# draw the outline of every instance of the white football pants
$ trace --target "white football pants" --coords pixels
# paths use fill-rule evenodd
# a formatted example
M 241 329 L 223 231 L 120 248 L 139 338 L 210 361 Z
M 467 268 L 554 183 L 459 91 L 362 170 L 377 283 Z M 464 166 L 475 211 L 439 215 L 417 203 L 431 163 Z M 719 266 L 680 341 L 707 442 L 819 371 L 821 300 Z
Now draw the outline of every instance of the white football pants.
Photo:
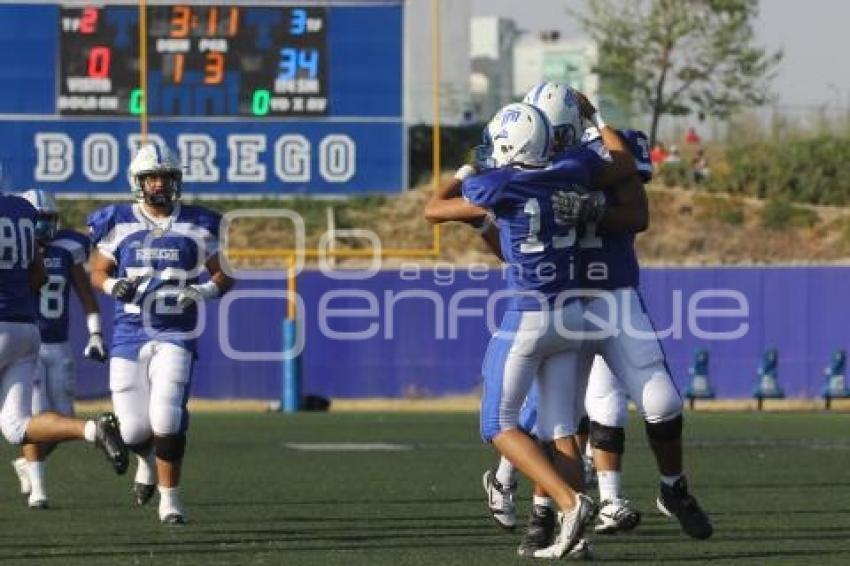
M 623 427 L 627 420 L 627 396 L 632 399 L 643 418 L 650 423 L 665 422 L 682 413 L 682 400 L 667 367 L 663 351 L 639 294 L 634 288 L 616 290 L 593 299 L 585 304 L 585 310 L 592 320 L 606 320 L 604 336 L 598 339 L 589 338 L 584 344 L 582 364 L 587 367 L 592 364 L 585 399 L 585 408 L 591 420 L 610 427 Z M 594 323 L 594 331 L 600 323 Z
M 489 343 L 483 366 L 484 391 L 481 403 L 481 436 L 486 441 L 490 441 L 501 432 L 517 427 L 520 409 L 536 377 L 539 390 L 538 422 L 535 430 L 540 439 L 546 441 L 574 434 L 579 416 L 575 414 L 577 388 L 576 381 L 581 343 L 580 334 L 583 330 L 582 309 L 579 301 L 574 301 L 561 309 L 553 311 L 510 311 L 506 313 L 498 330 Z
M 44 411 L 53 411 L 71 417 L 74 413 L 75 375 L 75 362 L 68 341 L 60 343 L 43 343 L 39 349 L 37 365 L 33 380 L 32 414 L 38 414 Z
M 184 432 L 188 426 L 188 414 L 186 410 L 194 354 L 189 351 L 172 343 L 152 341 L 142 346 L 136 361 L 115 357 L 110 358 L 110 386 L 114 411 L 119 420 L 122 436 L 126 444 L 133 445 L 145 442 L 152 435 L 169 435 Z
M 0 430 L 7 441 L 13 444 L 20 444 L 24 439 L 27 426 L 31 417 L 32 381 L 36 366 L 40 340 L 40 335 L 35 323 L 0 322 L 0 389 L 1 398 L 0 415 Z

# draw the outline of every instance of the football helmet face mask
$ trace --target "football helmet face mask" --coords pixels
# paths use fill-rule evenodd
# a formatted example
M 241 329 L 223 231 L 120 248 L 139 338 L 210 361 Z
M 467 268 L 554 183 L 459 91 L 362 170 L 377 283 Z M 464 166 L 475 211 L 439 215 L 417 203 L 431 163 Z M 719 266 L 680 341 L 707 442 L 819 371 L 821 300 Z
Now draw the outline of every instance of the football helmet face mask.
M 128 177 L 132 193 L 136 201 L 159 206 L 168 204 L 180 198 L 182 190 L 182 169 L 176 156 L 167 146 L 162 148 L 154 144 L 149 144 L 141 147 L 131 162 L 128 171 Z M 162 182 L 157 183 L 157 179 Z
M 573 89 L 566 85 L 550 82 L 539 84 L 532 88 L 524 98 L 524 102 L 540 109 L 546 116 L 552 124 L 554 135 L 553 151 L 558 152 L 566 150 L 576 146 L 580 143 L 580 137 L 583 130 L 578 102 Z
M 52 194 L 42 190 L 36 189 L 29 189 L 21 194 L 21 197 L 25 199 L 36 209 L 37 213 L 36 221 L 34 229 L 36 238 L 41 242 L 48 242 L 52 240 L 59 228 L 59 211 L 57 203 Z
M 531 167 L 544 167 L 549 161 L 553 133 L 549 121 L 539 109 L 524 103 L 512 103 L 499 110 L 484 130 L 484 142 L 476 148 L 476 159 L 483 168 L 491 168 L 509 165 L 521 165 Z

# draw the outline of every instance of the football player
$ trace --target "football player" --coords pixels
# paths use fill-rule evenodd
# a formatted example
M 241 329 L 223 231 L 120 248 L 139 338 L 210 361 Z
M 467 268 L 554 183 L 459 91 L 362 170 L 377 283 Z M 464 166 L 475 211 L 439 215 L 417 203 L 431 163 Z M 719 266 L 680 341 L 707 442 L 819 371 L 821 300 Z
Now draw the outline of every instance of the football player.
M 553 83 L 542 83 L 533 89 L 523 101 L 542 109 L 553 126 L 552 152 L 556 154 L 577 146 L 582 128 L 578 99 L 574 95 L 572 90 Z M 516 469 L 507 458 L 502 457 L 494 470 L 487 470 L 483 477 L 483 484 L 491 514 L 498 524 L 507 529 L 513 529 L 516 524 L 516 516 L 514 499 L 517 487 L 516 476 Z M 521 417 L 522 429 L 532 434 L 536 419 L 536 388 L 524 403 Z M 554 512 L 551 499 L 541 492 L 537 492 L 534 500 L 538 514 L 545 514 L 546 523 L 554 527 Z M 501 257 L 501 251 L 498 239 L 498 231 L 493 227 L 481 234 L 488 246 L 497 256 Z M 585 415 L 579 422 L 577 442 L 582 451 L 587 444 L 588 419 Z M 589 451 L 584 451 L 586 484 L 593 469 L 588 457 Z
M 541 109 L 551 121 L 555 130 L 555 152 L 566 151 L 579 143 L 583 129 L 575 92 L 567 86 L 555 83 L 541 83 L 530 90 L 524 101 Z M 645 197 L 641 186 L 633 186 L 638 178 L 634 177 L 616 189 L 616 193 L 620 198 L 616 206 L 604 205 L 606 226 L 632 233 L 645 229 L 648 216 Z M 514 495 L 516 490 L 515 471 L 511 463 L 502 457 L 496 470 L 484 472 L 484 485 L 491 513 L 502 526 L 509 527 L 515 525 Z M 611 490 L 607 474 L 601 484 L 602 489 L 600 523 L 596 528 L 597 532 L 612 532 L 629 530 L 639 523 L 640 516 L 619 493 Z M 536 485 L 528 528 L 521 544 L 529 552 L 548 545 L 554 535 L 555 516 L 550 498 Z M 523 418 L 527 430 L 531 431 L 534 425 L 536 399 L 532 394 L 524 405 Z M 606 372 L 610 373 L 601 358 L 596 357 L 590 376 L 593 382 L 605 379 Z M 595 235 L 583 226 L 579 246 L 593 245 Z M 587 350 L 581 374 L 583 388 L 587 383 L 588 360 L 595 357 Z M 583 413 L 585 396 L 580 393 L 576 413 Z M 581 422 L 586 428 L 578 432 L 586 432 L 589 424 L 586 416 Z M 587 436 L 579 436 L 579 446 L 584 447 Z M 584 253 L 582 249 L 582 277 L 585 269 Z M 601 156 L 605 154 L 604 148 L 599 148 Z M 587 288 L 587 283 L 583 282 L 582 287 Z
M 36 210 L 35 234 L 48 278 L 39 291 L 37 310 L 41 341 L 33 384 L 32 414 L 51 411 L 68 416 L 74 415 L 75 362 L 68 341 L 69 288 L 73 287 L 85 311 L 89 338 L 83 354 L 88 358 L 103 362 L 106 358 L 102 336 L 100 314 L 84 266 L 88 258 L 90 244 L 88 237 L 72 230 L 59 229 L 58 207 L 51 194 L 34 188 L 21 194 Z M 22 493 L 29 494 L 28 504 L 30 508 L 40 509 L 48 507 L 45 480 L 45 459 L 55 446 L 49 445 L 23 444 L 21 457 L 12 462 L 19 479 Z
M 620 326 L 627 320 L 637 333 L 621 328 L 605 339 L 589 343 L 584 349 L 586 368 L 593 361 L 585 403 L 590 419 L 590 435 L 599 476 L 601 509 L 596 532 L 608 533 L 630 530 L 640 522 L 640 515 L 622 495 L 620 470 L 624 443 L 624 428 L 627 417 L 627 393 L 634 400 L 646 422 L 647 433 L 661 472 L 661 483 L 657 506 L 663 514 L 677 518 L 687 535 L 700 539 L 710 537 L 713 529 L 708 518 L 688 491 L 682 470 L 681 425 L 682 401 L 673 383 L 658 340 L 635 337 L 653 335 L 654 331 L 637 289 L 639 270 L 634 248 L 634 235 L 648 226 L 648 212 L 643 184 L 651 178 L 652 171 L 645 134 L 635 131 L 621 131 L 641 177 L 604 194 L 609 206 L 600 221 L 587 223 L 580 242 L 584 288 L 610 293 L 589 301 L 587 310 L 603 320 L 610 320 L 609 306 L 613 303 Z M 567 119 L 569 104 L 564 104 L 563 87 L 549 82 L 532 89 L 527 97 L 554 120 Z M 554 529 L 553 512 L 539 509 L 534 505 L 525 543 L 543 545 Z M 513 508 L 513 485 L 495 481 L 488 498 L 492 512 Z M 582 144 L 603 151 L 597 130 L 591 127 L 582 138 Z M 502 461 L 497 471 L 510 478 L 510 464 Z M 609 364 L 615 368 L 616 378 L 609 368 Z
M 32 417 L 32 384 L 41 340 L 36 322 L 36 292 L 48 281 L 41 252 L 35 235 L 39 215 L 29 202 L 17 196 L 0 194 L 0 386 L 0 431 L 6 440 L 12 444 L 33 443 L 54 443 L 72 440 L 85 440 L 94 444 L 105 454 L 116 472 L 123 475 L 128 466 L 127 449 L 120 436 L 117 419 L 113 413 L 105 413 L 92 420 L 74 419 L 48 410 Z
M 546 116 L 534 106 L 521 103 L 506 106 L 499 111 L 486 129 L 487 170 L 461 178 L 463 197 L 449 197 L 457 185 L 442 188 L 426 206 L 425 215 L 432 222 L 456 220 L 486 225 L 491 214 L 498 220 L 502 253 L 509 264 L 508 285 L 511 292 L 507 311 L 498 332 L 492 338 L 483 364 L 484 386 L 481 415 L 481 435 L 551 495 L 561 510 L 560 531 L 551 547 L 534 550 L 533 557 L 560 557 L 584 544 L 582 534 L 597 512 L 593 500 L 582 494 L 583 484 L 580 453 L 574 439 L 578 420 L 574 412 L 583 314 L 581 302 L 569 294 L 577 281 L 573 274 L 576 236 L 576 225 L 556 219 L 556 191 L 570 185 L 577 190 L 594 185 L 606 186 L 634 173 L 632 164 L 618 157 L 616 167 L 609 167 L 608 161 L 589 151 L 579 149 L 554 163 L 550 162 L 553 131 Z M 557 453 L 551 462 L 540 446 L 518 427 L 519 410 L 534 380 L 540 390 L 537 436 Z M 618 137 L 606 128 L 603 133 L 618 156 L 624 149 Z M 594 203 L 586 198 L 577 204 L 592 217 Z
M 682 448 L 683 404 L 668 367 L 664 353 L 639 292 L 639 267 L 634 247 L 634 231 L 619 229 L 603 215 L 601 223 L 586 222 L 585 235 L 580 241 L 582 259 L 587 268 L 582 272 L 585 288 L 605 292 L 586 303 L 586 310 L 602 320 L 617 320 L 618 326 L 603 339 L 589 343 L 586 349 L 587 365 L 594 356 L 601 356 L 611 371 L 603 372 L 589 384 L 586 406 L 590 421 L 590 436 L 599 473 L 599 486 L 603 507 L 597 528 L 600 533 L 631 529 L 638 519 L 622 496 L 620 471 L 624 442 L 624 429 L 627 419 L 627 396 L 632 399 L 645 422 L 646 433 L 661 476 L 656 504 L 661 513 L 677 519 L 686 534 L 697 539 L 708 539 L 713 533 L 711 522 L 689 491 L 684 473 Z M 628 130 L 620 132 L 636 161 L 640 178 L 633 191 L 606 192 L 604 198 L 613 205 L 623 198 L 637 198 L 646 205 L 646 196 L 642 185 L 651 179 L 652 171 L 647 138 L 641 131 Z M 583 137 L 583 144 L 590 148 L 599 143 L 598 131 L 590 127 Z
M 199 313 L 206 301 L 219 297 L 232 286 L 233 280 L 221 270 L 218 253 L 219 214 L 201 207 L 181 204 L 182 172 L 179 161 L 169 148 L 150 144 L 140 148 L 129 166 L 128 176 L 134 203 L 111 205 L 91 213 L 88 222 L 95 248 L 92 255 L 92 286 L 115 298 L 113 333 L 110 356 L 110 387 L 114 409 L 121 422 L 121 435 L 137 456 L 138 465 L 133 486 L 136 503 L 142 505 L 151 499 L 157 486 L 160 497 L 158 510 L 161 523 L 181 526 L 187 519 L 179 488 L 189 418 L 187 405 L 199 323 Z M 202 283 L 199 278 L 205 269 L 210 279 Z

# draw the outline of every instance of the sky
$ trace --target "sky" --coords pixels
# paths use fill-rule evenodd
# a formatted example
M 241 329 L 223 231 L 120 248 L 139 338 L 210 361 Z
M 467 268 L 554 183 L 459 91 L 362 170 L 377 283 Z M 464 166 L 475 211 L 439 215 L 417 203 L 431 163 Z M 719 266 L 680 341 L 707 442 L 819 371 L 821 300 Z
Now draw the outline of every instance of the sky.
M 850 34 L 846 31 L 850 18 L 850 0 L 761 0 L 759 17 L 756 23 L 757 43 L 772 50 L 784 49 L 784 57 L 773 84 L 780 105 L 792 111 L 825 105 L 832 110 L 850 110 L 850 65 L 841 62 L 850 51 Z M 583 0 L 471 0 L 473 17 L 498 15 L 514 19 L 521 28 L 531 31 L 558 29 L 567 36 L 582 32 L 577 24 L 571 21 L 566 12 L 566 6 L 581 9 L 584 4 Z

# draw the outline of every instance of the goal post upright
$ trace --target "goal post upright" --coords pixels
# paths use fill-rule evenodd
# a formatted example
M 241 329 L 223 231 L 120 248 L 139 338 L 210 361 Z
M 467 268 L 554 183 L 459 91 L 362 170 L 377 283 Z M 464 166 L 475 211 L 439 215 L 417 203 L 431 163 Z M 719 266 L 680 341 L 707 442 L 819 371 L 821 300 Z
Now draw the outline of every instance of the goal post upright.
M 302 379 L 301 370 L 301 354 L 298 350 L 299 338 L 297 334 L 298 330 L 297 293 L 295 257 L 290 254 L 287 258 L 287 308 L 286 315 L 282 323 L 283 352 L 284 356 L 282 367 L 282 374 L 280 408 L 282 412 L 291 413 L 297 412 L 301 406 Z

